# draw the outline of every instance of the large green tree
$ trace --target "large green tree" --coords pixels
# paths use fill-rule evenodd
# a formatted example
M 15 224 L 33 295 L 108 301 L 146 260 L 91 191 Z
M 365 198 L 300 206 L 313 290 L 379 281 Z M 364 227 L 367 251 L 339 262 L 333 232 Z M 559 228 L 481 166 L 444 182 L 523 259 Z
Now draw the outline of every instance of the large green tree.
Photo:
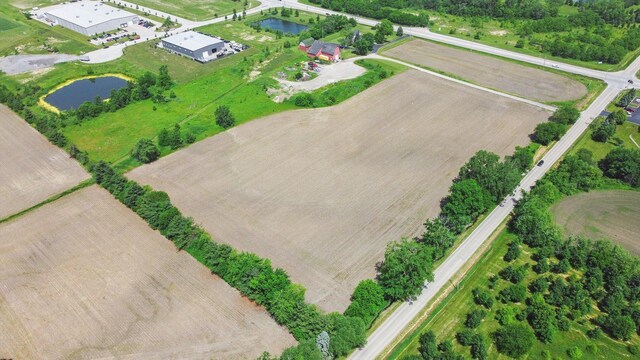
M 500 328 L 494 333 L 494 342 L 496 345 L 498 351 L 513 358 L 519 358 L 525 355 L 533 345 L 535 337 L 532 331 L 528 326 L 521 324 L 510 324 L 512 325 L 507 325 Z
M 135 145 L 132 151 L 132 157 L 139 161 L 143 163 L 149 163 L 157 160 L 160 155 L 160 152 L 156 145 L 149 139 L 143 138 L 138 141 Z
M 385 292 L 386 297 L 392 300 L 405 300 L 420 293 L 423 285 L 426 280 L 433 281 L 433 276 L 432 251 L 430 248 L 410 239 L 403 239 L 400 241 L 392 242 L 387 245 L 384 260 L 378 269 L 378 279 Z
M 235 124 L 235 117 L 231 112 L 228 106 L 224 105 L 220 105 L 215 111 L 215 116 L 217 125 L 225 129 L 229 128 Z

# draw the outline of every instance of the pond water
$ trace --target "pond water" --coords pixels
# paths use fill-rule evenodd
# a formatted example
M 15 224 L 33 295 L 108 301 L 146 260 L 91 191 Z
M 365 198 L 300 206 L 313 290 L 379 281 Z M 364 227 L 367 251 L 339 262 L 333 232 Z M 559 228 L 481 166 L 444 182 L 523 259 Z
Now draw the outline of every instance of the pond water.
M 290 34 L 297 35 L 303 31 L 308 29 L 308 26 L 289 21 L 273 18 L 268 18 L 256 23 L 263 28 L 267 28 L 275 31 L 279 31 Z
M 94 101 L 97 96 L 103 99 L 109 98 L 112 90 L 116 90 L 127 86 L 127 81 L 118 77 L 112 76 L 107 76 L 89 79 L 83 79 L 75 81 L 70 84 L 65 86 L 46 96 L 44 100 L 48 103 L 54 106 L 60 110 L 65 110 L 76 109 L 83 103 L 89 101 Z

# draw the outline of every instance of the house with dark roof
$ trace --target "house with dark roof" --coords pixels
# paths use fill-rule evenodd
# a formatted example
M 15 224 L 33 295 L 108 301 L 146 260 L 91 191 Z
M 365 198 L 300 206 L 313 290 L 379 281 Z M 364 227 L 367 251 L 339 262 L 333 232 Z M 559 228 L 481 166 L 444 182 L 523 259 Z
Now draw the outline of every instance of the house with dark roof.
M 320 40 L 315 40 L 311 38 L 302 41 L 299 45 L 299 49 L 305 52 L 309 57 L 313 58 L 317 58 L 328 61 L 336 62 L 341 60 L 341 53 L 339 45 L 334 43 L 326 43 Z

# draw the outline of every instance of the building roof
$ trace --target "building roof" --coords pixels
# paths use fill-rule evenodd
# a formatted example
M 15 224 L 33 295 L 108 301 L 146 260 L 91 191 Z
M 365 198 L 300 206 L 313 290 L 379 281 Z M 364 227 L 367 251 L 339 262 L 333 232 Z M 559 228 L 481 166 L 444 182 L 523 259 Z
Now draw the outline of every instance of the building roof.
M 137 15 L 118 8 L 112 7 L 97 1 L 79 1 L 79 2 L 63 4 L 48 9 L 45 13 L 78 25 L 85 28 L 116 19 L 118 19 Z
M 338 44 L 332 43 L 325 43 L 319 40 L 315 40 L 311 46 L 307 51 L 308 54 L 316 55 L 320 52 L 326 54 L 332 55 L 336 52 L 335 51 L 339 46 Z
M 312 38 L 307 38 L 300 42 L 306 47 L 307 47 L 311 46 L 314 42 L 315 40 Z
M 203 34 L 193 31 L 187 31 L 185 32 L 176 34 L 163 39 L 161 40 L 169 43 L 179 46 L 188 50 L 193 51 L 200 49 L 204 47 L 217 44 L 223 41 L 218 38 Z

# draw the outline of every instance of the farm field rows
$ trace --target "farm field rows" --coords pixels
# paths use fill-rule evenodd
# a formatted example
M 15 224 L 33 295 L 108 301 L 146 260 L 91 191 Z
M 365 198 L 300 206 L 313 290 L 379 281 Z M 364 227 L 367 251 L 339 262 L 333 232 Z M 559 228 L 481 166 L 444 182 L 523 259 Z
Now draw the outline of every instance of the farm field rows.
M 282 113 L 254 121 L 200 142 L 151 164 L 133 170 L 128 176 L 139 182 L 169 193 L 176 206 L 203 226 L 217 240 L 272 260 L 275 266 L 284 268 L 295 281 L 307 287 L 307 300 L 327 311 L 343 311 L 348 304 L 352 290 L 359 281 L 375 276 L 375 263 L 382 259 L 386 242 L 418 234 L 425 219 L 438 213 L 440 200 L 444 197 L 460 166 L 480 148 L 503 155 L 510 154 L 516 145 L 525 145 L 534 127 L 551 115 L 545 110 L 411 70 L 394 77 L 335 107 Z
M 385 55 L 447 73 L 482 86 L 487 87 L 522 97 L 543 102 L 559 102 L 580 99 L 588 93 L 585 86 L 579 82 L 563 76 L 480 54 L 418 39 L 416 39 L 383 51 Z
M 2 168 L 0 175 L 0 219 L 35 205 L 58 193 L 68 189 L 89 178 L 89 174 L 63 151 L 52 144 L 16 114 L 4 105 L 0 105 L 0 161 Z
M 640 193 L 636 191 L 613 190 L 595 191 L 587 193 L 583 193 L 566 198 L 554 205 L 551 209 L 556 221 L 564 228 L 566 235 L 579 235 L 594 239 L 608 239 L 620 245 L 636 255 L 640 255 L 640 240 L 638 236 L 640 232 L 640 219 L 638 215 L 640 211 Z
M 295 342 L 285 329 L 278 326 L 263 309 L 254 305 L 185 252 L 176 252 L 173 245 L 103 189 L 93 186 L 76 192 L 13 220 L 0 225 L 0 284 L 0 347 L 2 355 L 20 359 L 67 358 L 81 359 L 90 358 L 182 359 L 209 358 L 223 359 L 256 358 L 263 350 L 278 353 Z

